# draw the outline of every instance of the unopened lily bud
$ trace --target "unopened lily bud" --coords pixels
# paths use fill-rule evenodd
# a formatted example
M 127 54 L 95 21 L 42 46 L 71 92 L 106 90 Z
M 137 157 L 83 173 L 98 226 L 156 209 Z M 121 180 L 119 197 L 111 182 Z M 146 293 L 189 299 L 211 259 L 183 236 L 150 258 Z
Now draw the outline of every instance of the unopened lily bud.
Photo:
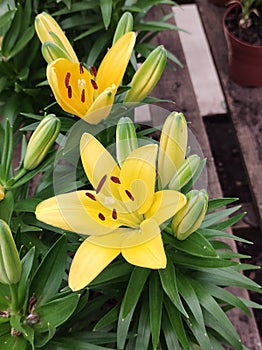
M 172 229 L 174 234 L 177 239 L 181 240 L 185 239 L 199 228 L 205 216 L 207 210 L 208 204 L 208 196 L 207 191 L 203 189 L 199 191 L 197 190 L 192 190 L 186 195 L 187 201 L 186 205 L 173 217 L 172 224 Z
M 30 138 L 27 148 L 24 160 L 24 169 L 28 170 L 32 170 L 36 168 L 43 160 L 46 156 L 48 152 L 53 145 L 59 133 L 61 124 L 59 119 L 53 114 L 45 116 L 44 118 L 37 127 Z
M 114 45 L 120 37 L 127 33 L 128 32 L 133 30 L 133 17 L 131 13 L 129 12 L 125 12 L 121 17 L 117 25 L 113 39 L 112 45 Z
M 135 127 L 132 120 L 130 118 L 126 117 L 122 117 L 119 121 L 117 125 L 116 132 L 116 154 L 119 165 L 121 166 L 122 164 L 130 153 L 135 150 L 138 146 L 136 131 Z
M 0 283 L 11 285 L 9 284 L 15 284 L 20 281 L 21 275 L 21 264 L 19 256 L 12 234 L 10 229 L 6 222 L 0 219 Z
M 5 196 L 4 189 L 2 185 L 0 185 L 0 201 L 2 201 L 3 200 Z
M 46 41 L 51 42 L 56 44 L 62 51 L 67 52 L 67 56 L 68 56 L 70 61 L 75 63 L 79 62 L 77 57 L 69 41 L 65 35 L 63 31 L 56 21 L 50 15 L 45 12 L 43 12 L 35 17 L 35 29 L 38 36 L 43 45 Z
M 173 190 L 179 190 L 185 186 L 192 178 L 198 169 L 201 162 L 200 158 L 198 155 L 194 154 L 188 157 L 188 158 L 184 160 L 180 167 L 178 168 L 177 172 L 170 181 L 168 187 Z
M 65 58 L 69 60 L 70 60 L 71 57 L 69 55 L 67 51 L 66 51 L 55 43 L 53 42 L 47 41 L 43 43 L 42 48 L 42 54 L 44 58 L 48 64 L 52 62 L 57 59 L 61 58 Z
M 158 184 L 160 189 L 165 188 L 176 173 L 178 169 L 184 161 L 187 147 L 187 141 L 188 137 L 187 126 L 186 120 L 183 114 L 184 113 L 172 112 L 167 118 L 164 123 L 161 134 L 160 139 L 159 149 L 158 164 Z
M 139 102 L 149 95 L 157 83 L 161 76 L 165 67 L 167 58 L 167 53 L 164 47 L 161 45 L 154 49 L 149 55 L 144 62 L 139 68 L 133 77 L 130 84 L 131 88 L 128 90 L 124 100 L 124 102 Z

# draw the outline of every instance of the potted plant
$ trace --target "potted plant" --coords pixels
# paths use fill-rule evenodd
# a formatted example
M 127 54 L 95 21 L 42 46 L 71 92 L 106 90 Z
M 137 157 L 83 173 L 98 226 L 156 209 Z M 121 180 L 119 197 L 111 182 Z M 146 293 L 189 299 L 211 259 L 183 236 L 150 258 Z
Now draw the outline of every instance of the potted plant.
M 230 2 L 231 6 L 226 11 L 223 18 L 223 27 L 229 51 L 229 76 L 233 81 L 242 86 L 255 87 L 262 86 L 262 67 L 261 63 L 262 57 L 262 19 L 261 15 L 262 11 L 262 0 L 234 0 Z

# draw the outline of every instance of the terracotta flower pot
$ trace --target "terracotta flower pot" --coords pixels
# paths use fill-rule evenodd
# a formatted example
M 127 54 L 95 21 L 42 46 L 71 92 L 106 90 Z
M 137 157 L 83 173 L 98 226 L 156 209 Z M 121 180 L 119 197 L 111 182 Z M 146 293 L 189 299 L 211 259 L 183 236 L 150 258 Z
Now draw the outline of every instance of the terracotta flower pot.
M 229 75 L 232 80 L 238 84 L 242 86 L 251 87 L 255 87 L 262 86 L 262 46 L 252 45 L 246 42 L 242 41 L 232 34 L 228 29 L 226 25 L 226 21 L 227 17 L 231 11 L 239 5 L 233 5 L 226 10 L 223 19 L 223 25 L 225 36 L 227 41 L 228 49 Z

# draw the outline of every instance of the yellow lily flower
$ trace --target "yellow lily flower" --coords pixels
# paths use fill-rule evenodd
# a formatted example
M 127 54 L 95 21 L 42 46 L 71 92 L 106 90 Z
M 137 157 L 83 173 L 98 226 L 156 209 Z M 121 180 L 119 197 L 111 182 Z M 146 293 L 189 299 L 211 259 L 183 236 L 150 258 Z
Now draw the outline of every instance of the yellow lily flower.
M 58 104 L 67 112 L 74 114 L 84 119 L 89 123 L 96 124 L 109 115 L 117 89 L 123 77 L 131 55 L 135 42 L 135 32 L 128 32 L 119 39 L 111 48 L 107 53 L 101 63 L 97 73 L 92 69 L 92 74 L 80 63 L 74 63 L 65 58 L 58 59 L 49 64 L 47 68 L 47 78 Z
M 147 145 L 137 148 L 128 155 L 120 168 L 108 151 L 101 145 L 97 139 L 90 134 L 84 134 L 81 139 L 80 146 L 81 158 L 87 177 L 95 190 L 79 191 L 60 195 L 46 200 L 39 204 L 36 209 L 36 215 L 39 220 L 57 227 L 89 236 L 80 246 L 74 257 L 69 274 L 69 285 L 72 290 L 79 290 L 87 285 L 113 260 L 120 254 L 131 264 L 147 268 L 158 269 L 166 267 L 166 257 L 161 236 L 160 225 L 169 219 L 186 204 L 186 197 L 176 190 L 164 190 L 155 192 L 156 174 L 156 161 L 158 146 L 153 144 Z

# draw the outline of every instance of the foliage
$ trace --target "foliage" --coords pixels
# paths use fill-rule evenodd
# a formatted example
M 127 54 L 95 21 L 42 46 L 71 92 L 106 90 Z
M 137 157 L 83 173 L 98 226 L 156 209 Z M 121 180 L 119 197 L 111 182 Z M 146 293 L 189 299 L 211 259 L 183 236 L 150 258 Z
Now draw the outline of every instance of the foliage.
M 127 349 L 211 349 L 221 349 L 228 345 L 237 350 L 246 350 L 226 313 L 235 307 L 250 316 L 249 308 L 262 308 L 259 304 L 237 297 L 225 287 L 230 286 L 260 292 L 262 288 L 241 272 L 258 267 L 239 262 L 246 257 L 233 251 L 230 241 L 248 242 L 225 231 L 243 216 L 233 204 L 237 200 L 233 198 L 208 199 L 207 190 L 195 190 L 195 185 L 205 166 L 205 159 L 190 153 L 187 142 L 187 123 L 182 113 L 171 112 L 162 128 L 147 130 L 132 121 L 139 101 L 148 102 L 148 95 L 160 77 L 166 61 L 166 52 L 162 46 L 155 48 L 151 41 L 159 30 L 178 29 L 167 22 L 168 15 L 154 22 L 146 20 L 148 12 L 153 5 L 175 4 L 171 1 L 144 0 L 140 1 L 73 1 L 26 0 L 22 2 L 3 0 L 0 4 L 0 28 L 2 37 L 0 71 L 0 98 L 1 102 L 0 147 L 0 271 L 7 272 L 1 276 L 0 293 L 0 349 L 26 350 L 30 349 L 63 350 L 72 348 L 94 350 Z M 37 219 L 41 207 L 56 195 L 77 190 L 91 193 L 92 175 L 88 182 L 85 176 L 87 153 L 82 158 L 85 170 L 78 160 L 80 139 L 85 131 L 93 140 L 96 135 L 96 146 L 111 150 L 117 166 L 125 168 L 125 162 L 132 162 L 129 177 L 135 173 L 143 183 L 152 185 L 155 200 L 144 214 L 128 211 L 128 221 L 119 229 L 126 229 L 129 223 L 133 224 L 133 213 L 139 217 L 139 225 L 150 219 L 157 220 L 157 233 L 161 240 L 166 264 L 166 268 L 150 268 L 128 262 L 122 256 L 122 246 L 113 262 L 109 263 L 88 285 L 76 291 L 71 290 L 68 280 L 73 260 L 85 239 L 65 220 L 68 226 L 50 225 L 53 213 L 49 211 L 46 220 Z M 137 34 L 137 41 L 121 83 L 106 115 L 102 108 L 102 119 L 96 124 L 90 124 L 63 110 L 63 104 L 54 102 L 45 75 L 46 64 L 41 55 L 40 44 L 33 27 L 35 16 L 44 10 L 52 14 L 62 26 L 85 68 L 100 64 L 117 35 L 125 35 L 118 25 L 124 13 L 132 13 L 133 29 Z M 158 161 L 141 156 L 138 163 L 152 163 L 148 178 L 135 168 L 134 154 L 149 145 Z M 169 209 L 176 201 L 170 199 L 169 206 L 158 197 L 164 193 L 179 194 L 184 206 L 181 210 Z M 97 172 L 104 174 L 106 162 L 100 162 Z M 160 143 L 151 136 L 161 129 Z M 89 159 L 96 169 L 97 160 L 91 152 Z M 100 182 L 94 195 L 98 197 L 104 184 Z M 116 58 L 110 57 L 105 76 L 109 74 L 108 66 Z M 111 220 L 118 220 L 114 209 Z M 141 71 L 137 70 L 138 63 L 143 63 Z M 56 216 L 63 222 L 63 213 Z M 69 203 L 69 213 L 75 208 Z M 109 204 L 105 200 L 103 210 Z M 162 225 L 165 218 L 171 219 Z M 129 192 L 129 200 L 134 200 Z

